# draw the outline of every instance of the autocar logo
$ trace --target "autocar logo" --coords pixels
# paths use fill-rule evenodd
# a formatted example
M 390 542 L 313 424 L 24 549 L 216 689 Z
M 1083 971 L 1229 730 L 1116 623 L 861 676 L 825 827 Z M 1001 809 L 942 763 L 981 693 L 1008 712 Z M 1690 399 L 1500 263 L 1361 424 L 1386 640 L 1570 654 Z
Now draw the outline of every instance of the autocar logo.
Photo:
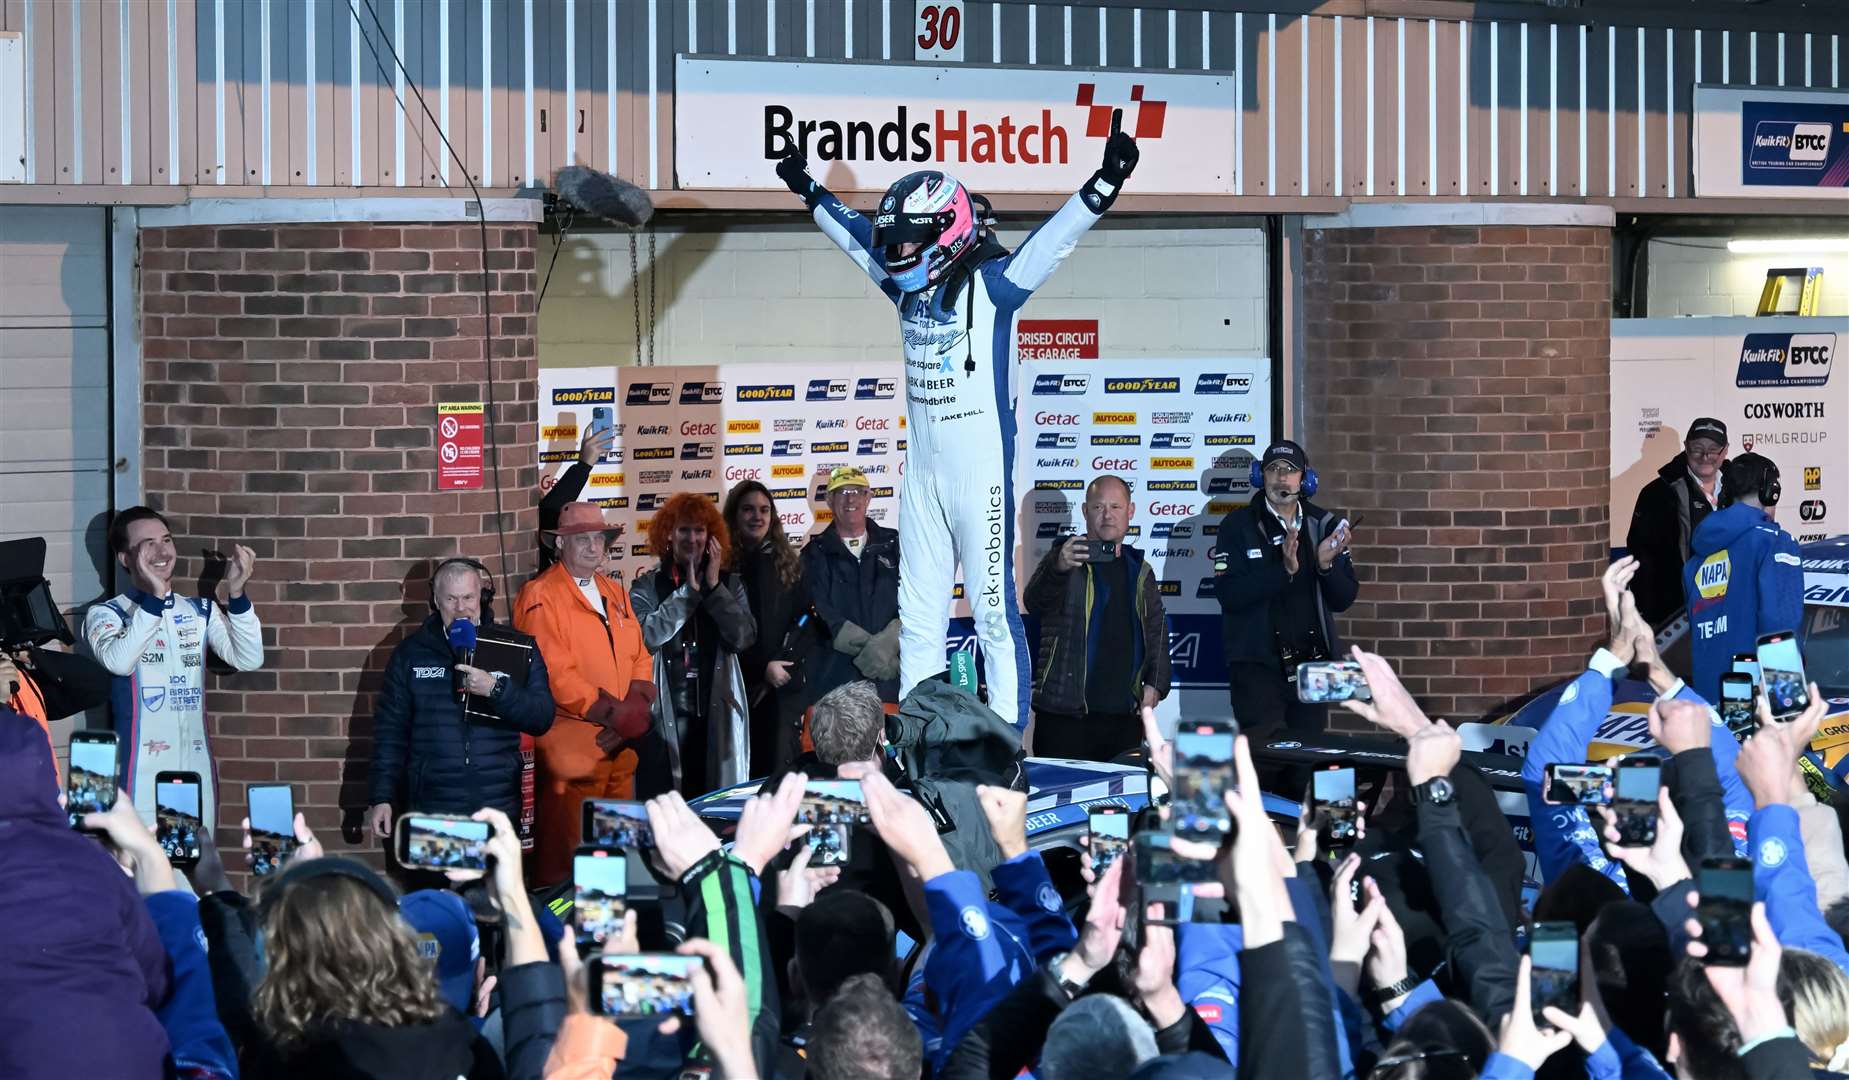
M 1134 426 L 1137 422 L 1137 414 L 1133 412 L 1112 412 L 1101 411 L 1092 413 L 1092 421 L 1094 425 Z
M 624 485 L 625 475 L 621 472 L 608 474 L 594 474 L 589 479 L 589 487 L 619 487 Z
M 855 400 L 889 400 L 895 398 L 897 391 L 897 380 L 889 378 L 860 378 L 857 382 L 854 395 Z
M 1078 445 L 1078 437 L 1075 433 L 1053 432 L 1042 432 L 1037 434 L 1035 448 L 1039 450 L 1063 450 L 1076 449 Z
M 1089 391 L 1090 376 L 1085 374 L 1068 374 L 1042 373 L 1036 375 L 1031 393 L 1036 396 L 1068 396 L 1083 395 Z
M 805 466 L 799 465 L 772 465 L 772 479 L 795 479 L 803 477 L 806 472 Z M 797 498 L 804 494 L 801 489 L 796 489 Z
M 1826 503 L 1821 499 L 1804 500 L 1799 507 L 1799 519 L 1808 522 L 1822 522 L 1826 515 Z
M 625 396 L 625 405 L 629 407 L 664 405 L 671 404 L 673 387 L 671 383 L 648 383 L 638 382 L 630 385 Z
M 806 401 L 839 401 L 847 398 L 849 388 L 846 380 L 814 379 L 809 381 L 806 393 Z
M 726 434 L 730 435 L 751 434 L 761 434 L 762 426 L 761 421 L 756 419 L 747 420 L 728 420 L 726 424 Z
M 1742 388 L 1765 387 L 1822 386 L 1827 384 L 1832 365 L 1836 336 L 1832 333 L 1753 333 L 1745 335 L 1736 372 L 1736 386 Z
M 680 405 L 699 404 L 714 404 L 723 402 L 725 385 L 723 382 L 691 381 L 682 384 L 679 399 Z
M 1212 394 L 1217 395 L 1242 395 L 1250 393 L 1252 378 L 1247 375 L 1232 373 L 1203 373 L 1197 376 L 1195 391 L 1196 395 Z
M 1149 467 L 1153 470 L 1185 471 L 1195 469 L 1195 461 L 1193 457 L 1178 456 L 1174 457 L 1166 456 L 1152 456 L 1149 460 Z

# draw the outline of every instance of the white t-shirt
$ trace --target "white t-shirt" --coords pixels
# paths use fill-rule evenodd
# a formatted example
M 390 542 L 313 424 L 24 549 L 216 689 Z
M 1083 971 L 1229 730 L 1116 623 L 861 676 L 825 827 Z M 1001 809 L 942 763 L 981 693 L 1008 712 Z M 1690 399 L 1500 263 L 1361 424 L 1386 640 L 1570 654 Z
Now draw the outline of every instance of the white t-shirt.
M 858 560 L 866 543 L 866 535 L 864 534 L 854 537 L 840 537 L 850 553 Z
M 579 578 L 575 580 L 577 585 L 593 609 L 601 615 L 607 615 L 603 597 L 598 589 L 594 578 Z

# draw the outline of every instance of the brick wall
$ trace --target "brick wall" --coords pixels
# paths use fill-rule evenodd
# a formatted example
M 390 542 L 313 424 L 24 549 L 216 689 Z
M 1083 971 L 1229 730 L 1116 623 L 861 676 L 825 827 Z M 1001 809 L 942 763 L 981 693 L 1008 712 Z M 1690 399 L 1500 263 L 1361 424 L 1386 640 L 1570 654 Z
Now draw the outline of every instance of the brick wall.
M 1448 226 L 1310 230 L 1305 247 L 1305 444 L 1326 485 L 1325 505 L 1366 516 L 1356 534 L 1362 598 L 1338 624 L 1346 638 L 1384 653 L 1433 716 L 1472 721 L 1579 669 L 1604 621 L 1596 577 L 1604 562 L 1609 481 L 1610 239 L 1607 230 L 1576 227 Z
M 361 224 L 148 229 L 141 233 L 144 488 L 147 502 L 169 514 L 186 563 L 178 580 L 191 584 L 201 570 L 200 550 L 246 542 L 260 557 L 250 593 L 265 627 L 266 665 L 260 673 L 208 675 L 208 709 L 222 787 L 219 815 L 223 839 L 234 843 L 248 782 L 290 782 L 312 828 L 334 848 L 364 806 L 372 698 L 391 647 L 427 614 L 428 574 L 441 557 L 468 553 L 500 569 L 494 490 L 437 493 L 434 424 L 437 403 L 485 398 L 478 227 Z M 532 570 L 536 421 L 534 226 L 489 226 L 498 439 L 510 584 L 516 587 Z

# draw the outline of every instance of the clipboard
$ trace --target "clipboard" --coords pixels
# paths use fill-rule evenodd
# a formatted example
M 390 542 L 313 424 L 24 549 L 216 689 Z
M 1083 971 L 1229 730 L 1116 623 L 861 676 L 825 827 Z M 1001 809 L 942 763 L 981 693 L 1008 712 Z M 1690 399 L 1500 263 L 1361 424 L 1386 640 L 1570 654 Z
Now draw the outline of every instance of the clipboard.
M 527 684 L 536 643 L 532 638 L 491 625 L 479 629 L 473 666 L 488 673 L 501 672 L 507 674 L 512 685 L 522 687 Z M 464 704 L 465 716 L 472 719 L 498 720 L 493 701 L 485 696 L 470 694 Z

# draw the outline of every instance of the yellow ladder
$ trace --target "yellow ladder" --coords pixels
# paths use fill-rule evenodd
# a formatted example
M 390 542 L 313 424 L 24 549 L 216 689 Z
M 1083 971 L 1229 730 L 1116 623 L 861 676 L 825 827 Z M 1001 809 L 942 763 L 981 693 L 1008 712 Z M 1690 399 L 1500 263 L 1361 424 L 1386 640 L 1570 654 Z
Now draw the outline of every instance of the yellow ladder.
M 1815 315 L 1823 272 L 1822 267 L 1777 268 L 1768 270 L 1764 288 L 1756 310 L 1756 316 L 1791 315 L 1808 316 Z

